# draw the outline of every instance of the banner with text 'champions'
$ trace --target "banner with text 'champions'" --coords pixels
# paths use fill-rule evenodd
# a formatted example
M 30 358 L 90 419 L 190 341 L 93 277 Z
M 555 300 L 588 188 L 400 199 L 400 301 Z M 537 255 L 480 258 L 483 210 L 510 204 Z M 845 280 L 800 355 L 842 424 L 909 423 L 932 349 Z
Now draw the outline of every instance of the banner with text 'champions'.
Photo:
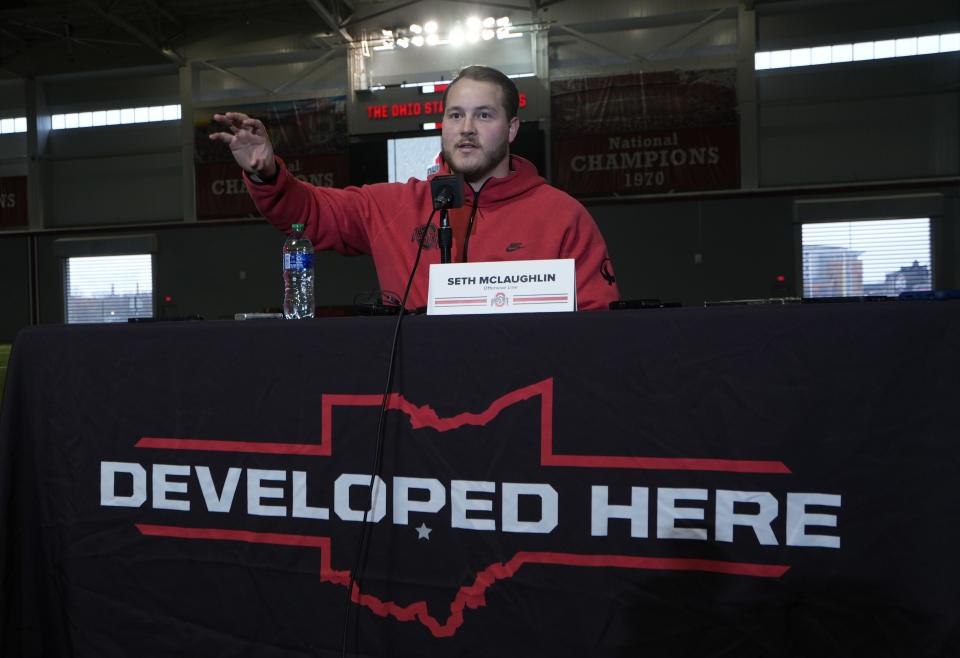
M 0 228 L 26 228 L 29 223 L 29 218 L 27 202 L 28 190 L 26 176 L 15 176 L 13 177 L 0 177 Z
M 275 150 L 284 160 L 292 173 L 302 180 L 324 187 L 345 187 L 349 177 L 345 104 L 344 96 L 257 104 L 237 105 L 219 109 L 207 108 L 195 111 L 194 124 L 195 128 L 196 208 L 198 220 L 260 216 L 247 192 L 240 167 L 234 161 L 226 144 L 209 140 L 209 134 L 225 130 L 212 119 L 214 113 L 241 112 L 262 121 L 267 129 Z
M 638 194 L 736 188 L 739 184 L 740 155 L 735 70 L 639 73 L 618 76 L 558 81 L 551 84 L 553 159 L 553 183 L 562 189 L 577 196 Z

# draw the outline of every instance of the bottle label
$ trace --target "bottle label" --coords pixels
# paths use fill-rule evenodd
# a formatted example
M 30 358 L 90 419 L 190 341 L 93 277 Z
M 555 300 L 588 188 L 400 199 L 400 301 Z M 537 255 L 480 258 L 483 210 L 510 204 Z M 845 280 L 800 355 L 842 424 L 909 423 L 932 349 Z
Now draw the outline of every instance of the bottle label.
M 305 271 L 313 268 L 313 254 L 305 253 L 287 253 L 283 255 L 283 266 L 285 270 Z

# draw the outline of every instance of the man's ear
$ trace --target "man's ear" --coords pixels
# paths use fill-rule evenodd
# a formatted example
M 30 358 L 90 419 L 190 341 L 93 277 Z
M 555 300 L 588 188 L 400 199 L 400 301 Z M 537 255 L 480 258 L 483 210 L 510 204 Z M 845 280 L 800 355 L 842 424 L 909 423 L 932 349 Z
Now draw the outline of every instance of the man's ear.
M 508 143 L 512 143 L 516 137 L 519 127 L 519 118 L 515 116 L 509 120 L 508 137 Z

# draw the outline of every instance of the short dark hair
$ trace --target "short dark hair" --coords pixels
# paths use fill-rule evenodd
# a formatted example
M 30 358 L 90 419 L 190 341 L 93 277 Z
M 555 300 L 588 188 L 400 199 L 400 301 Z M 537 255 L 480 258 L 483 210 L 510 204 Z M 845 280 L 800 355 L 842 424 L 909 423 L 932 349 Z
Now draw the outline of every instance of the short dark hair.
M 492 83 L 500 87 L 502 94 L 503 105 L 509 120 L 517 116 L 520 102 L 518 89 L 512 80 L 499 70 L 483 65 L 472 65 L 461 69 L 453 81 L 449 84 L 444 92 L 442 100 L 444 108 L 446 108 L 447 96 L 451 88 L 460 80 L 464 78 L 476 81 Z

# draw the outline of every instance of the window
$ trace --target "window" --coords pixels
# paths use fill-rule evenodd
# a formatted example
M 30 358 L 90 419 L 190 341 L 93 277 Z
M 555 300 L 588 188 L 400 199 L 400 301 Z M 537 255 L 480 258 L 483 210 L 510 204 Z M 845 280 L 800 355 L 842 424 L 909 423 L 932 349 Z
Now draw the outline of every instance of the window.
M 0 119 L 0 134 L 25 133 L 27 130 L 27 123 L 25 115 L 24 117 L 10 117 Z
M 803 297 L 895 296 L 905 292 L 928 291 L 932 288 L 930 218 L 803 223 L 801 228 Z
M 788 50 L 755 52 L 755 70 L 786 68 L 891 58 L 954 52 L 960 50 L 960 33 L 952 33 L 848 44 L 837 44 Z
M 98 110 L 90 112 L 55 114 L 51 116 L 51 130 L 96 127 L 111 125 L 181 120 L 181 105 L 172 105 Z
M 153 259 L 151 253 L 126 255 L 69 257 L 65 259 L 65 281 L 66 323 L 126 322 L 129 318 L 152 318 L 154 314 L 153 283 Z

